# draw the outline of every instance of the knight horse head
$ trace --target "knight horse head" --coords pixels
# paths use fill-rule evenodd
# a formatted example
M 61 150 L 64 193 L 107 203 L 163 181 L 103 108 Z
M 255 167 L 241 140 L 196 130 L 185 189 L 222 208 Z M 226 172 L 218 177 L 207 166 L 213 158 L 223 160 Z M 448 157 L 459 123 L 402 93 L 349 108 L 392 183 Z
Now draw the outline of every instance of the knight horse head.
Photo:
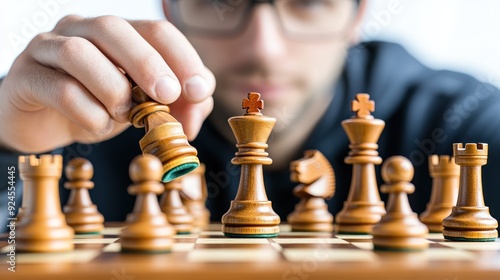
M 291 178 L 292 182 L 302 183 L 294 188 L 294 194 L 299 197 L 308 196 L 326 198 L 332 198 L 335 192 L 335 175 L 332 166 L 323 154 L 317 150 L 308 150 L 304 152 L 304 157 L 298 160 L 291 162 L 290 166 Z

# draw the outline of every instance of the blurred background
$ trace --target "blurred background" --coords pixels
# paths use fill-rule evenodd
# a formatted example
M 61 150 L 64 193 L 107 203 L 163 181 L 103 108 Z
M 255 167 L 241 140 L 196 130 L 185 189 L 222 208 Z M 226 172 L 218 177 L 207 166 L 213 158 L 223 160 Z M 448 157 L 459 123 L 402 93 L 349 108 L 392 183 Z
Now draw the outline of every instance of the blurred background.
M 368 13 L 360 31 L 363 40 L 385 40 L 399 43 L 425 64 L 433 68 L 454 70 L 470 74 L 483 81 L 488 82 L 500 87 L 500 18 L 497 13 L 500 9 L 500 1 L 494 0 L 368 0 Z M 15 58 L 25 47 L 35 34 L 51 30 L 60 18 L 68 14 L 77 14 L 83 16 L 95 16 L 111 14 L 131 19 L 164 19 L 160 0 L 22 0 L 2 0 L 0 4 L 0 76 L 4 76 Z

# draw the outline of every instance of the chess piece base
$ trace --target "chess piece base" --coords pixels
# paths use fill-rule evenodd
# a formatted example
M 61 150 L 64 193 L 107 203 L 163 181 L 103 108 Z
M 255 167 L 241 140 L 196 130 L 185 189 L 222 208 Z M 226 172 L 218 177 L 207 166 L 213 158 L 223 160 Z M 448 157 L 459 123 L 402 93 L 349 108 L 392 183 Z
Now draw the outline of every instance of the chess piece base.
M 83 234 L 98 233 L 104 229 L 104 218 L 101 214 L 97 212 L 97 208 L 94 204 L 90 210 L 96 210 L 89 213 L 73 212 L 65 213 L 66 217 L 66 222 L 69 226 L 73 228 L 76 234 Z
M 269 201 L 237 201 L 233 200 L 229 210 L 222 218 L 222 231 L 226 236 L 249 237 L 270 237 L 277 236 L 279 230 L 280 218 L 274 211 L 272 208 L 272 203 Z
M 16 250 L 20 252 L 40 253 L 59 252 L 71 251 L 74 249 L 74 245 L 72 239 L 68 240 L 29 240 L 17 239 Z
M 427 249 L 429 245 L 428 241 L 424 238 L 418 237 L 400 237 L 388 236 L 386 237 L 373 237 L 374 250 L 381 251 L 419 251 Z
M 121 235 L 121 249 L 125 252 L 137 252 L 152 253 L 169 252 L 173 244 L 173 239 L 172 237 L 175 233 L 174 229 L 169 225 L 152 225 L 148 223 L 138 223 L 136 224 L 132 224 L 122 230 Z
M 426 210 L 419 217 L 420 221 L 425 224 L 428 228 L 430 232 L 435 233 L 441 233 L 443 230 L 442 221 L 450 215 L 453 206 L 448 204 L 442 205 L 434 205 L 432 206 L 428 205 Z
M 303 198 L 301 202 L 297 205 L 295 211 L 290 214 L 287 219 L 287 222 L 291 225 L 292 231 L 307 231 L 312 232 L 316 231 L 323 232 L 329 232 L 333 231 L 333 215 L 328 212 L 327 206 L 323 198 L 318 198 L 310 197 L 308 198 Z
M 444 228 L 443 232 L 444 238 L 459 241 L 494 241 L 498 237 L 498 233 L 496 229 L 498 226 L 497 220 L 490 216 L 489 207 L 475 207 L 457 206 L 453 208 L 452 213 L 448 217 L 444 219 L 442 224 Z
M 74 237 L 74 230 L 65 224 L 60 225 L 59 227 L 43 228 L 36 224 L 24 226 L 22 223 L 18 228 L 16 234 L 16 250 L 23 252 L 55 252 L 70 251 L 74 249 L 73 239 Z
M 381 219 L 382 215 L 386 213 L 383 202 L 382 201 L 378 203 L 352 202 L 345 202 L 343 210 L 336 216 L 337 227 L 338 233 L 365 234 L 369 234 L 374 225 L 378 223 Z

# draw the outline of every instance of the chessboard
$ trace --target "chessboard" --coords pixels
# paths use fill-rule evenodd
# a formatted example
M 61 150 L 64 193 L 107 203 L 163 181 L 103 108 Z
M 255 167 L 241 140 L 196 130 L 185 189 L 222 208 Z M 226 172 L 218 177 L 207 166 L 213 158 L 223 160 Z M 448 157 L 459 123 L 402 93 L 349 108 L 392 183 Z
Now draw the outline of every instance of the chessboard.
M 460 280 L 469 279 L 500 279 L 500 239 L 493 242 L 453 242 L 444 239 L 441 234 L 428 234 L 429 249 L 418 252 L 399 252 L 373 251 L 370 235 L 353 235 L 316 232 L 295 232 L 287 225 L 280 225 L 280 234 L 275 238 L 228 238 L 223 235 L 220 224 L 213 224 L 199 233 L 176 235 L 171 252 L 162 254 L 132 253 L 120 253 L 120 241 L 119 234 L 124 224 L 108 223 L 100 235 L 81 235 L 74 238 L 75 251 L 63 253 L 16 253 L 16 272 L 7 271 L 6 267 L 8 248 L 5 236 L 0 241 L 1 255 L 0 260 L 3 267 L 0 271 L 0 279 L 104 279 L 108 280 L 171 279 L 301 279 L 438 279 Z

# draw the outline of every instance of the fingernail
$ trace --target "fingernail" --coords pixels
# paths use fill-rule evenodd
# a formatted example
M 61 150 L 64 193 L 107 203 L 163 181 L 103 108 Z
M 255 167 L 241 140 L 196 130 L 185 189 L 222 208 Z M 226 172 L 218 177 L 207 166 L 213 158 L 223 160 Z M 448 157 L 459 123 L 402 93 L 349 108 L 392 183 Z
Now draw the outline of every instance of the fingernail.
M 173 102 L 179 97 L 180 93 L 180 86 L 179 82 L 173 79 L 172 77 L 168 76 L 164 76 L 158 80 L 155 87 L 155 91 L 157 96 L 159 100 L 156 101 L 158 101 L 167 104 L 169 104 Z
M 203 78 L 199 75 L 195 75 L 188 80 L 185 85 L 184 90 L 188 98 L 192 100 L 193 101 L 201 101 L 205 99 L 210 93 L 209 90 L 210 90 L 208 82 Z

